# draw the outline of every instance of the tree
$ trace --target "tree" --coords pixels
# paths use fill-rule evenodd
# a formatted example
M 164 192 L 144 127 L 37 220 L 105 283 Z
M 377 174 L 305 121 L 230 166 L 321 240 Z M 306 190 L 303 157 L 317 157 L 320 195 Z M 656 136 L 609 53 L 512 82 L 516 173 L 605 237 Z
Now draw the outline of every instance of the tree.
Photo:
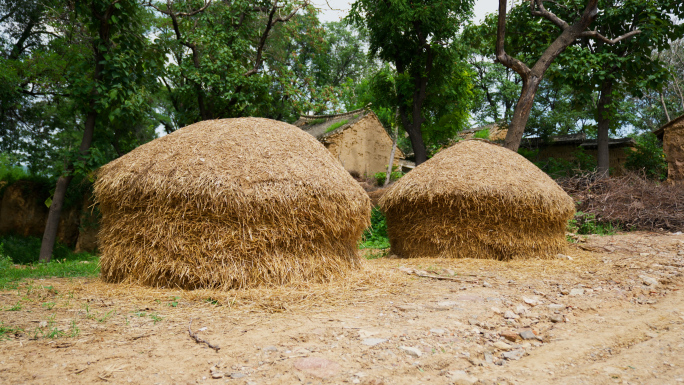
M 281 25 L 293 19 L 298 12 L 309 8 L 308 1 L 281 2 L 277 0 L 254 3 L 245 1 L 223 2 L 184 0 L 170 0 L 164 3 L 154 3 L 150 0 L 147 4 L 163 16 L 158 22 L 160 38 L 173 59 L 167 66 L 167 71 L 161 79 L 166 89 L 166 95 L 170 103 L 162 105 L 171 108 L 168 114 L 173 119 L 161 121 L 169 131 L 202 120 L 249 115 L 262 115 L 253 109 L 259 105 L 259 98 L 269 98 L 268 92 L 269 78 L 264 76 L 264 64 L 274 31 Z
M 64 89 L 83 119 L 77 122 L 83 129 L 78 150 L 68 153 L 63 171 L 57 180 L 42 241 L 39 261 L 46 262 L 50 260 L 55 241 L 62 208 L 67 189 L 75 174 L 84 173 L 94 166 L 92 156 L 99 153 L 90 151 L 97 128 L 109 124 L 131 124 L 147 106 L 145 86 L 150 77 L 154 78 L 154 59 L 145 56 L 146 41 L 141 24 L 144 9 L 135 0 L 91 0 L 87 2 L 64 3 L 65 13 L 56 16 L 53 28 L 60 29 L 53 44 L 56 49 L 69 49 L 74 56 L 74 63 L 66 69 Z M 111 144 L 116 148 L 120 143 L 114 132 L 115 140 Z
M 399 116 L 404 130 L 408 133 L 415 155 L 416 165 L 427 160 L 427 151 L 423 136 L 422 125 L 426 120 L 424 108 L 428 99 L 452 73 L 453 65 L 458 59 L 458 52 L 452 44 L 462 23 L 470 17 L 474 0 L 459 1 L 455 0 L 394 0 L 390 1 L 372 0 L 357 0 L 353 5 L 347 20 L 352 24 L 364 29 L 368 32 L 371 54 L 393 65 L 398 74 L 397 93 Z
M 499 0 L 499 10 L 497 27 L 496 56 L 498 62 L 518 73 L 522 79 L 522 89 L 511 120 L 504 146 L 516 152 L 519 146 L 534 103 L 534 98 L 545 73 L 556 58 L 567 48 L 581 39 L 590 39 L 607 44 L 614 44 L 627 39 L 640 33 L 636 26 L 632 26 L 628 32 L 612 40 L 607 38 L 597 31 L 587 29 L 599 15 L 598 0 L 588 0 L 585 8 L 576 15 L 571 25 L 544 7 L 543 0 L 529 0 L 530 15 L 537 17 L 541 17 L 561 29 L 561 33 L 545 48 L 543 52 L 531 67 L 520 60 L 507 54 L 504 48 L 506 36 L 506 14 L 507 0 Z

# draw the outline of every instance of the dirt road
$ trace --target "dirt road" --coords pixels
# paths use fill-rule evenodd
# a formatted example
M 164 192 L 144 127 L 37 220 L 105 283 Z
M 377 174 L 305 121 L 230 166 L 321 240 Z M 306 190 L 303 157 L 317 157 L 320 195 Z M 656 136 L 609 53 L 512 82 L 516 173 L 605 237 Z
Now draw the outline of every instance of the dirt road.
M 568 254 L 551 261 L 414 260 L 380 259 L 369 261 L 359 276 L 340 289 L 235 292 L 221 293 L 121 287 L 94 280 L 45 279 L 26 283 L 17 290 L 0 293 L 0 328 L 7 330 L 0 344 L 0 384 L 116 383 L 157 384 L 342 384 L 550 384 L 673 384 L 684 383 L 684 294 L 681 290 L 684 270 L 684 235 L 640 233 L 604 237 L 594 237 L 569 247 Z M 221 349 L 216 351 L 189 336 L 190 319 L 192 333 Z

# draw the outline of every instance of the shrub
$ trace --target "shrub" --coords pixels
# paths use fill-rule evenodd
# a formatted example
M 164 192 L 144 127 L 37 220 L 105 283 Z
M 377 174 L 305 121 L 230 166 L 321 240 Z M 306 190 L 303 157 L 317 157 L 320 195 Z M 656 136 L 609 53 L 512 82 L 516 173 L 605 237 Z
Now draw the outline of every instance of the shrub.
M 402 171 L 400 171 L 398 166 L 393 166 L 392 170 L 393 170 L 391 174 L 390 175 L 390 181 L 392 182 L 397 180 L 401 178 L 404 174 Z M 374 175 L 374 179 L 375 179 L 378 186 L 383 186 L 385 182 L 386 178 L 386 172 L 380 172 L 375 174 Z
M 619 229 L 619 227 L 614 225 L 610 222 L 604 223 L 597 221 L 595 214 L 579 211 L 575 214 L 574 218 L 569 221 L 568 226 L 568 231 L 578 234 L 586 235 L 590 234 L 605 235 L 614 235 Z
M 658 180 L 664 180 L 667 176 L 667 164 L 663 150 L 657 138 L 654 134 L 649 132 L 635 137 L 636 145 L 636 150 L 629 153 L 625 165 L 628 170 L 643 171 L 646 177 Z
M 374 207 L 371 213 L 371 226 L 364 231 L 360 248 L 384 249 L 390 247 L 389 238 L 388 240 L 386 219 L 383 213 L 376 207 Z

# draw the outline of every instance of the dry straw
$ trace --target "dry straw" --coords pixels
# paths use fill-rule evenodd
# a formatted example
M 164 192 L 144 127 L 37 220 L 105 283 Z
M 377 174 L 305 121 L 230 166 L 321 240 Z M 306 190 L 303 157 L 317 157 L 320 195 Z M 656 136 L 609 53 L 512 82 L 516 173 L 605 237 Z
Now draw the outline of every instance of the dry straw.
M 574 214 L 574 202 L 552 179 L 523 157 L 512 151 L 482 140 L 465 140 L 442 151 L 399 180 L 380 200 L 380 204 L 387 217 L 388 231 L 393 253 L 403 257 L 483 258 L 503 260 L 550 257 L 564 250 L 566 245 L 565 232 L 567 222 Z
M 326 282 L 359 266 L 357 243 L 364 229 L 369 225 L 370 203 L 364 191 L 321 144 L 300 129 L 285 123 L 256 118 L 241 118 L 199 122 L 144 145 L 101 168 L 94 188 L 102 215 L 99 239 L 101 254 L 101 276 L 104 281 L 135 283 L 161 287 L 229 289 L 306 281 Z

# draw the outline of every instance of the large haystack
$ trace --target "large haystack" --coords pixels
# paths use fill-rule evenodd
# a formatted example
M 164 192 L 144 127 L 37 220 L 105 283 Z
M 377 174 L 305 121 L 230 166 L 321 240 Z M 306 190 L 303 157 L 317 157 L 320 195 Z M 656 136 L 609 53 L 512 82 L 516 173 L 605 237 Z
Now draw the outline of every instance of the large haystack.
M 574 214 L 573 201 L 552 179 L 523 157 L 507 149 L 479 140 L 466 140 L 444 150 L 402 178 L 382 197 L 380 204 L 387 217 L 388 231 L 393 253 L 404 257 L 486 258 L 504 260 L 552 256 L 564 250 L 566 244 L 565 235 L 566 223 Z
M 156 286 L 190 288 L 232 288 L 303 281 L 326 281 L 358 265 L 357 245 L 363 230 L 369 225 L 370 203 L 366 193 L 316 139 L 294 126 L 266 119 L 242 118 L 199 122 L 153 141 L 102 167 L 95 185 L 95 191 L 102 215 L 99 239 L 101 254 L 101 277 L 107 282 L 133 282 Z

